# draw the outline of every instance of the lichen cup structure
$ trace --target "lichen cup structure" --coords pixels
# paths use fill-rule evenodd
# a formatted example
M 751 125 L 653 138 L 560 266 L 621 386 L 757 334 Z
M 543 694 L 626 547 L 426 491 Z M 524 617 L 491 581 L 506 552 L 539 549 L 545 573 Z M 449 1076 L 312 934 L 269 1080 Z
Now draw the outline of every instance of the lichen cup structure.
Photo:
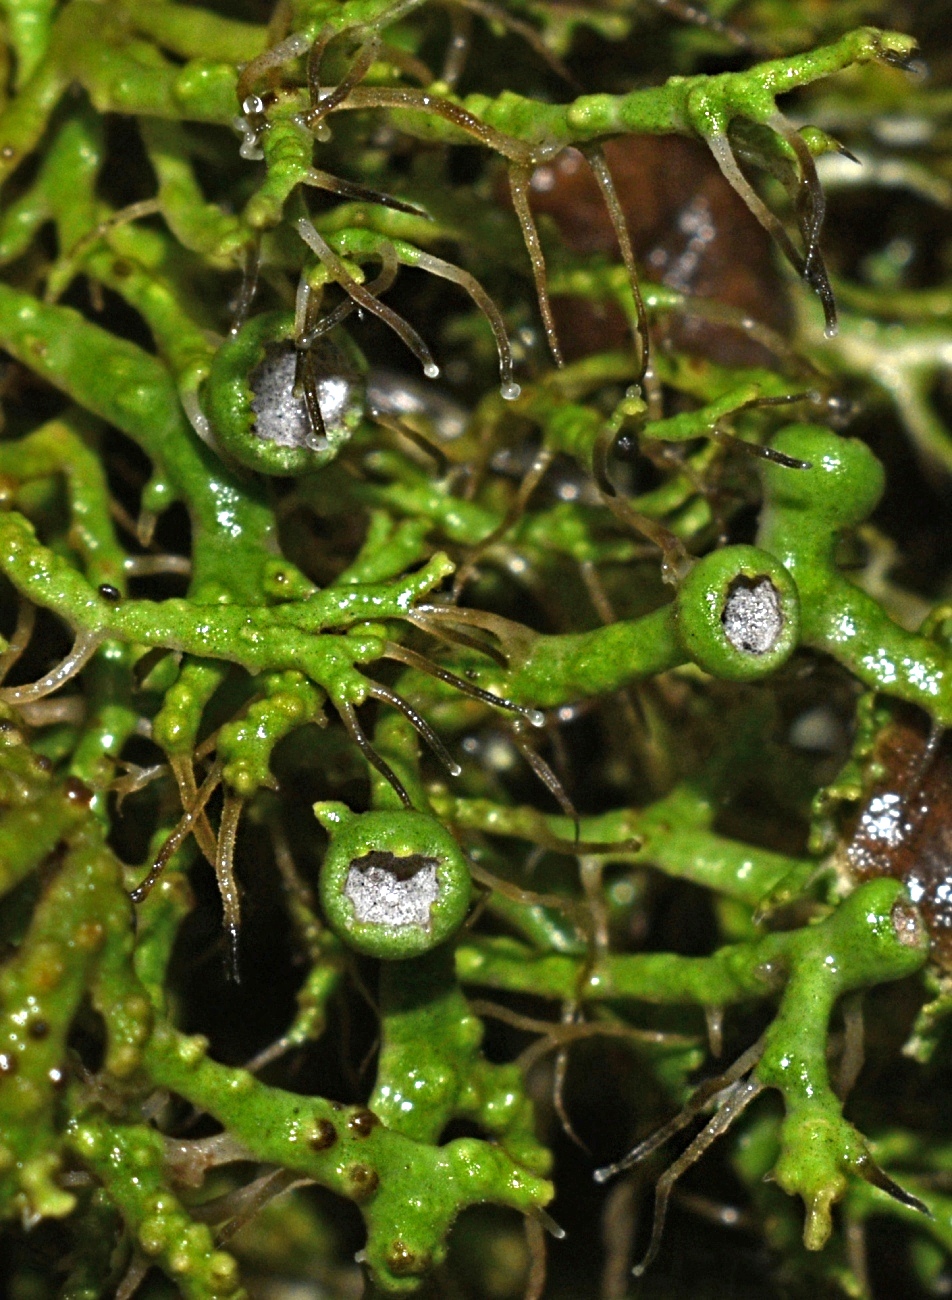
M 930 83 L 904 22 L 936 41 L 928 12 L 836 0 L 750 0 L 570 7 L 485 0 L 258 0 L 205 6 L 169 0 L 0 0 L 0 400 L 0 1289 L 12 1296 L 278 1297 L 292 1284 L 328 1295 L 626 1296 L 631 1269 L 695 1268 L 698 1214 L 710 1222 L 696 1277 L 751 1278 L 752 1294 L 945 1295 L 952 1247 L 948 1089 L 952 673 L 946 372 L 951 359 L 949 107 L 940 42 Z M 871 1222 L 903 1246 L 882 1261 Z

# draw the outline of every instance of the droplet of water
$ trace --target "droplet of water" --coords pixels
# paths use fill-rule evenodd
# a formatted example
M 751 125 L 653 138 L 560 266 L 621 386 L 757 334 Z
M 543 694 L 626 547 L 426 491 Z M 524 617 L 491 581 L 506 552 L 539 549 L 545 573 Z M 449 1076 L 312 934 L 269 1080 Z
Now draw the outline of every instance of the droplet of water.
M 429 379 L 435 379 L 439 377 L 440 369 L 436 363 L 430 362 L 424 366 L 424 375 Z
M 518 399 L 521 394 L 521 386 L 517 383 L 511 380 L 502 382 L 500 386 L 500 390 L 502 398 L 507 401 L 513 401 Z

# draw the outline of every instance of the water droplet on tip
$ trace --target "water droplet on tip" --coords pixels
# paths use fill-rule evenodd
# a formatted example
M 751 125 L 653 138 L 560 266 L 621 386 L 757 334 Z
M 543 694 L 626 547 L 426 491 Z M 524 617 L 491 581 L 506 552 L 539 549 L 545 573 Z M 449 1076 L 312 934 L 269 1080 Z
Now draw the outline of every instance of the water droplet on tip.
M 440 368 L 436 363 L 430 362 L 424 366 L 424 375 L 429 379 L 436 379 L 440 373 Z
M 521 386 L 517 383 L 513 381 L 506 381 L 500 384 L 500 392 L 503 399 L 507 401 L 513 401 L 518 399 L 521 394 Z

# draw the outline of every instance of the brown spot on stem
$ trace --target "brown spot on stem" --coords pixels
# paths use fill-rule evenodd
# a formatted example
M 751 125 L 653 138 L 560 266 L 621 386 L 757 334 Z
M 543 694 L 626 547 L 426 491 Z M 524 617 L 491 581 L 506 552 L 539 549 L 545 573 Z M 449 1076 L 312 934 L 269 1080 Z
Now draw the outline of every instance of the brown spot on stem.
M 363 1163 L 354 1163 L 347 1167 L 344 1175 L 347 1186 L 347 1194 L 358 1203 L 362 1203 L 370 1199 L 376 1192 L 379 1186 L 379 1176 L 375 1170 Z
M 105 932 L 103 926 L 97 922 L 89 921 L 80 924 L 75 930 L 73 938 L 76 946 L 83 950 L 94 951 L 100 947 L 104 939 Z
M 409 1276 L 418 1276 L 427 1272 L 431 1264 L 431 1257 L 428 1251 L 412 1251 L 403 1241 L 398 1239 L 389 1245 L 385 1258 L 386 1264 L 390 1272 L 398 1277 Z
M 314 1152 L 319 1152 L 329 1149 L 337 1140 L 338 1134 L 333 1124 L 326 1120 L 320 1118 L 312 1125 L 307 1138 L 307 1146 Z
M 362 1109 L 355 1112 L 348 1121 L 347 1127 L 357 1137 L 368 1137 L 380 1123 L 378 1117 L 368 1109 Z
M 71 802 L 81 806 L 88 806 L 93 802 L 94 792 L 83 782 L 79 778 L 71 776 L 66 779 L 63 788 L 65 797 Z

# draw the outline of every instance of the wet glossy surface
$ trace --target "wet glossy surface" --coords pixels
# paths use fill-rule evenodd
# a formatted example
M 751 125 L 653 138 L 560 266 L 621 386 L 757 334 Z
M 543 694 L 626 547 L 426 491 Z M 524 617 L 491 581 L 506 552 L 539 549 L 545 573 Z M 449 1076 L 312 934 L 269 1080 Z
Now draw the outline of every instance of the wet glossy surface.
M 886 875 L 902 880 L 924 919 L 931 938 L 933 959 L 946 969 L 952 969 L 952 738 L 946 736 L 931 753 L 928 746 L 928 728 L 923 716 L 909 712 L 900 716 L 882 733 L 874 755 L 888 775 L 876 783 L 850 831 L 846 852 L 851 873 L 858 881 Z
M 256 436 L 280 446 L 326 451 L 330 439 L 312 430 L 303 393 L 299 396 L 294 392 L 298 366 L 298 352 L 291 342 L 268 346 L 264 360 L 250 376 Z M 340 349 L 329 340 L 323 338 L 311 351 L 316 393 L 326 433 L 330 436 L 345 433 L 355 410 L 363 406 L 363 383 Z

